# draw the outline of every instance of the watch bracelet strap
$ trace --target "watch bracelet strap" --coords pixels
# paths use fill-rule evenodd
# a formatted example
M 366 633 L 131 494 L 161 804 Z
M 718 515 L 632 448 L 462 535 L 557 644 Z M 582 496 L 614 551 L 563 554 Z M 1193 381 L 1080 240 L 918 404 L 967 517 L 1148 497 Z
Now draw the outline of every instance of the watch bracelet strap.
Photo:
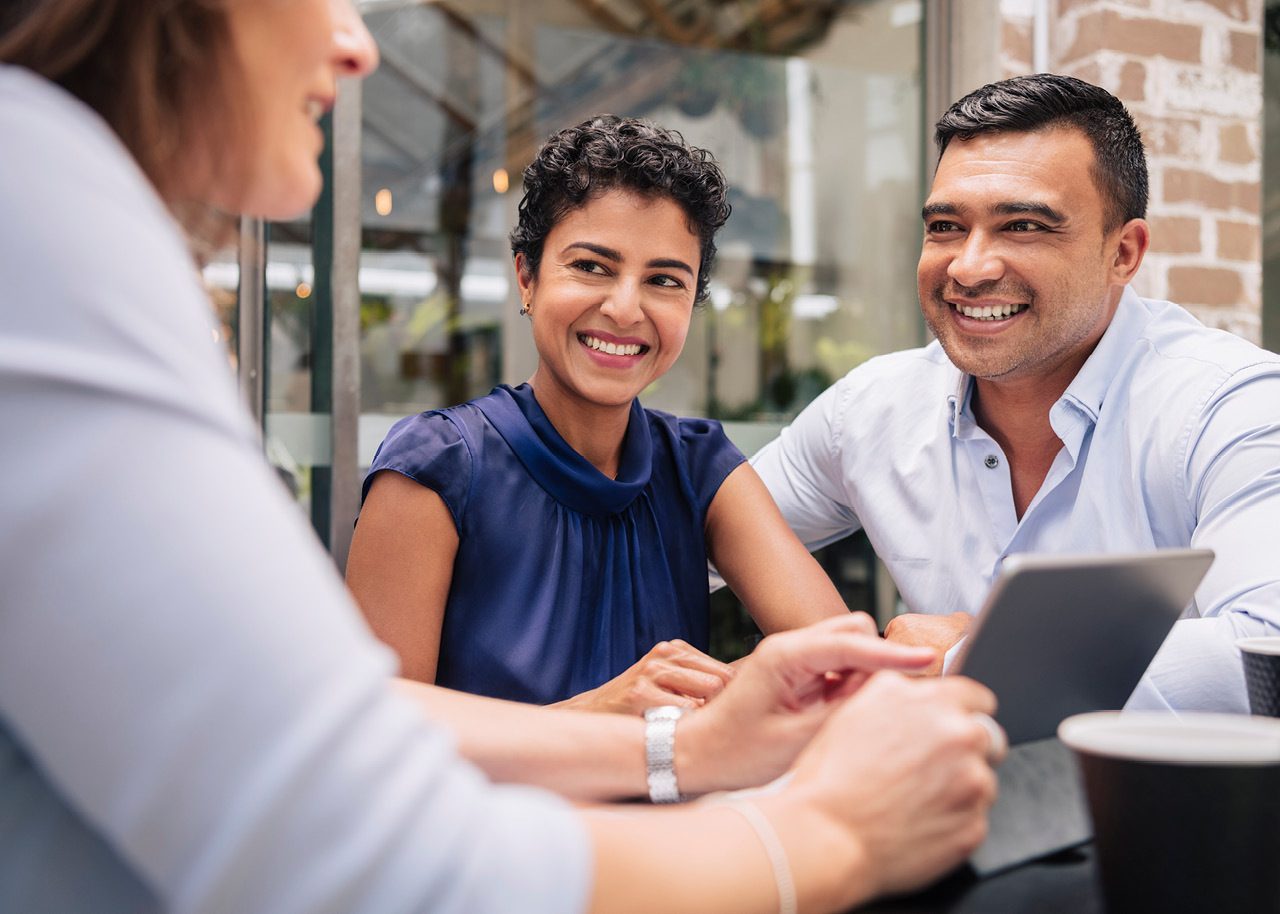
M 657 804 L 677 803 L 682 800 L 674 765 L 675 727 L 684 710 L 672 705 L 646 711 L 645 746 L 647 780 L 650 802 Z

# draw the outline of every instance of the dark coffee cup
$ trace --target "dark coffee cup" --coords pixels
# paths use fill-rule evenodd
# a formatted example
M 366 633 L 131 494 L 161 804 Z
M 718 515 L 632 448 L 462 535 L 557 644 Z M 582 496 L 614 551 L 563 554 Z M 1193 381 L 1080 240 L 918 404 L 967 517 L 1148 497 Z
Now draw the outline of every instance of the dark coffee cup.
M 1280 637 L 1251 637 L 1236 640 L 1236 644 L 1241 652 L 1251 712 L 1256 715 L 1280 717 Z
M 1077 754 L 1093 824 L 1099 871 L 1107 910 L 1113 914 L 1144 912 L 1200 914 L 1207 912 L 1280 912 L 1280 727 L 1280 720 L 1246 716 L 1196 713 L 1101 712 L 1070 717 L 1059 727 L 1059 738 Z

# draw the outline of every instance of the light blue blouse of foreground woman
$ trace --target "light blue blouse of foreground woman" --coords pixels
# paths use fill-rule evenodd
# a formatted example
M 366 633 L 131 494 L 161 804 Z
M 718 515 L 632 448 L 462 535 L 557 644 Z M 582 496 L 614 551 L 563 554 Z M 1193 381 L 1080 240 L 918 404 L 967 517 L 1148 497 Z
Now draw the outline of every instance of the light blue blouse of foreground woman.
M 344 0 L 33 0 L 0 11 L 0 428 L 0 515 L 0 911 L 121 912 L 656 911 L 761 914 L 781 907 L 769 855 L 787 861 L 803 911 L 841 911 L 877 892 L 904 891 L 958 863 L 978 839 L 994 783 L 981 757 L 984 737 L 969 712 L 992 710 L 990 693 L 965 680 L 922 682 L 868 673 L 887 666 L 918 669 L 929 653 L 884 643 L 854 614 L 770 639 L 712 705 L 682 718 L 675 736 L 681 784 L 697 793 L 759 784 L 795 764 L 792 782 L 740 817 L 728 806 L 574 808 L 547 792 L 493 781 L 541 785 L 585 801 L 645 795 L 643 722 L 628 717 L 535 709 L 425 686 L 393 688 L 394 658 L 369 635 L 332 565 L 262 459 L 261 441 L 230 377 L 193 259 L 172 213 L 208 214 L 210 204 L 273 218 L 290 218 L 311 204 L 318 186 L 315 117 L 332 98 L 337 77 L 368 73 L 376 54 L 360 19 Z M 778 838 L 762 845 L 751 823 Z

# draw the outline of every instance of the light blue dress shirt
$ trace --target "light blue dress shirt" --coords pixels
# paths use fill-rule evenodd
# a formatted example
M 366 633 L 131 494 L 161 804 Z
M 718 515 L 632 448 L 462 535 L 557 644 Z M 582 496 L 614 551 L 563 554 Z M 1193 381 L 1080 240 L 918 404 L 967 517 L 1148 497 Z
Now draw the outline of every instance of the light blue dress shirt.
M 451 736 L 390 688 L 395 659 L 369 632 L 324 551 L 262 457 L 260 438 L 241 403 L 190 253 L 162 203 L 105 123 L 63 91 L 23 70 L 0 69 L 0 452 L 0 912 L 270 912 L 276 914 L 375 912 L 570 912 L 586 908 L 592 853 L 584 826 L 569 805 L 540 790 L 491 784 L 457 754 Z
M 892 575 L 909 612 L 977 614 L 1006 556 L 1017 553 L 1115 552 L 1191 546 L 1213 548 L 1218 557 L 1198 590 L 1190 615 L 1177 623 L 1128 704 L 1132 707 L 1247 711 L 1247 700 L 1235 637 L 1280 633 L 1280 357 L 1224 332 L 1208 329 L 1176 304 L 1146 300 L 1126 289 L 1113 321 L 1082 369 L 1050 411 L 1050 423 L 1063 444 L 1043 484 L 1020 520 L 1015 514 L 1008 463 L 999 445 L 976 423 L 971 406 L 972 380 L 951 364 L 939 344 L 871 359 L 832 386 L 752 460 L 792 527 L 811 549 L 863 528 Z

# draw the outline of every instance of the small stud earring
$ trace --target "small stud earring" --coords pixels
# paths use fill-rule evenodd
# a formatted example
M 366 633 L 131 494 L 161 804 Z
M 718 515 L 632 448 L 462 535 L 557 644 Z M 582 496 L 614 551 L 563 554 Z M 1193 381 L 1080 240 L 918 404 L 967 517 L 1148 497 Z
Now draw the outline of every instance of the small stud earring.
M 531 312 L 531 304 L 528 302 L 524 302 L 521 307 L 519 313 L 522 316 L 528 316 Z

